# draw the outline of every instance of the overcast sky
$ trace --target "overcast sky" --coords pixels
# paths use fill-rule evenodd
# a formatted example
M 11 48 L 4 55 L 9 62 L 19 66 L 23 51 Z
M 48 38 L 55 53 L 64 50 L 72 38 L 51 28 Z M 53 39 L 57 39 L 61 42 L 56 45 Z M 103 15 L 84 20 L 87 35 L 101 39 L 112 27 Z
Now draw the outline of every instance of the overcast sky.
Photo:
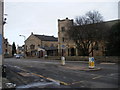
M 118 19 L 118 0 L 112 0 L 106 1 L 101 0 L 100 2 L 90 1 L 92 2 L 86 0 L 81 2 L 77 0 L 73 1 L 65 2 L 61 0 L 55 2 L 54 0 L 50 1 L 52 2 L 46 0 L 43 2 L 40 0 L 39 2 L 35 0 L 35 2 L 34 2 L 31 0 L 30 0 L 26 2 L 16 2 L 13 0 L 10 2 L 12 0 L 6 0 L 5 4 L 4 7 L 5 5 L 4 11 L 5 9 L 5 14 L 8 14 L 7 19 L 8 17 L 6 26 L 5 24 L 4 33 L 5 31 L 4 35 L 6 39 L 7 37 L 9 42 L 11 45 L 14 41 L 16 44 L 17 45 L 22 45 L 24 42 L 24 38 L 19 36 L 20 34 L 26 36 L 26 39 L 31 33 L 32 31 L 34 34 L 47 35 L 53 35 L 56 37 L 58 37 L 58 19 L 65 19 L 67 16 L 69 19 L 73 19 L 77 16 L 80 16 L 91 10 L 96 10 L 100 12 L 104 18 L 105 21 L 113 20 Z

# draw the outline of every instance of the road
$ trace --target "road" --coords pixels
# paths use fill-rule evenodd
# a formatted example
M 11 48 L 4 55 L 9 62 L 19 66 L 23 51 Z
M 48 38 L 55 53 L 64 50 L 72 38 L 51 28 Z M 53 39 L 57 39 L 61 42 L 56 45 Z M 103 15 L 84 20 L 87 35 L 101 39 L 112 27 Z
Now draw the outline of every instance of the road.
M 7 66 L 7 70 L 6 68 L 7 73 L 7 77 L 9 80 L 17 85 L 17 87 L 23 86 L 27 85 L 27 84 L 32 86 L 34 84 L 39 85 L 36 87 L 42 88 L 47 87 L 44 85 L 48 85 L 49 88 L 51 83 L 52 87 L 63 88 L 63 87 L 70 88 L 118 88 L 118 64 L 114 63 L 96 63 L 96 67 L 98 68 L 102 68 L 99 70 L 86 70 L 84 69 L 88 67 L 88 63 L 87 62 L 73 61 L 66 61 L 66 65 L 64 66 L 62 66 L 60 61 L 58 60 L 53 60 L 35 59 L 23 59 L 7 58 L 9 59 L 5 59 L 4 62 Z M 48 84 L 45 84 L 46 83 Z

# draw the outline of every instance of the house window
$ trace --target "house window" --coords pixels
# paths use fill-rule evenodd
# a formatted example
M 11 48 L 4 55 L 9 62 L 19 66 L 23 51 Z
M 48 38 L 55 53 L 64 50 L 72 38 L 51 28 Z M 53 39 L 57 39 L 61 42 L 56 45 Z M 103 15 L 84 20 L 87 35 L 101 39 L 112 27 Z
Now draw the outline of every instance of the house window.
M 5 49 L 5 53 L 9 52 L 7 51 L 9 50 Z
M 64 36 L 62 39 L 63 43 L 65 40 Z
M 5 44 L 6 46 L 7 48 L 7 44 Z
M 61 31 L 64 32 L 65 31 L 65 27 L 61 27 Z
M 35 49 L 35 45 L 31 44 L 33 45 L 30 45 L 30 49 Z

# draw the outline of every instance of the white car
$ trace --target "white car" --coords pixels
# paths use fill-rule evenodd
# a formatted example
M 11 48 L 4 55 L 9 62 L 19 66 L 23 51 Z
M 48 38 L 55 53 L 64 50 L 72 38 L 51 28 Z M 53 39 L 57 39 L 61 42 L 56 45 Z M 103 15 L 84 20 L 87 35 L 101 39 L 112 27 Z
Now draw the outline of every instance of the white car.
M 16 59 L 20 59 L 21 55 L 20 54 L 16 54 L 15 58 L 16 56 Z

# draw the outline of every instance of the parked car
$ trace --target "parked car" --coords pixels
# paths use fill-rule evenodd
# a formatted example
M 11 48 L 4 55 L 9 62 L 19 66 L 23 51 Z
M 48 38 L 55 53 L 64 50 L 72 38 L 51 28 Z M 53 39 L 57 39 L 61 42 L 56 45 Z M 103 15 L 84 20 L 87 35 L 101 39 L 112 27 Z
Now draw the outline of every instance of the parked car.
M 21 54 L 16 54 L 15 58 L 16 56 L 16 59 L 19 59 L 23 57 L 23 55 Z

